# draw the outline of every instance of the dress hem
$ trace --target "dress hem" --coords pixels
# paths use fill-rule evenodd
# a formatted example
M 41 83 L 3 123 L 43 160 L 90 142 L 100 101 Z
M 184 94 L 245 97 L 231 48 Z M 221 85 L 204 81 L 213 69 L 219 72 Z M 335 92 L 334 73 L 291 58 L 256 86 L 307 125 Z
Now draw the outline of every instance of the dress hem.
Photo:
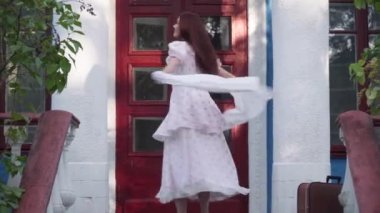
M 231 197 L 240 194 L 246 195 L 251 191 L 247 188 L 245 188 L 238 185 L 234 186 L 225 186 L 218 184 L 212 183 L 205 181 L 200 182 L 187 185 L 181 190 L 172 191 L 161 188 L 159 192 L 155 197 L 162 203 L 168 203 L 175 199 L 186 198 L 193 200 L 197 200 L 197 194 L 201 192 L 210 192 L 210 201 L 220 201 Z

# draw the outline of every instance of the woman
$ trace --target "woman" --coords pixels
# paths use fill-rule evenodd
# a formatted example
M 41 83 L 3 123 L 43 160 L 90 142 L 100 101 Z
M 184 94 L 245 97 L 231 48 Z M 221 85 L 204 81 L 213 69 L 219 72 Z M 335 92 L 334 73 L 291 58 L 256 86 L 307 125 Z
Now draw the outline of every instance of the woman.
M 189 87 L 174 85 L 171 96 L 169 111 L 166 117 L 153 136 L 156 139 L 164 142 L 163 162 L 161 188 L 156 197 L 163 203 L 174 201 L 178 213 L 186 213 L 188 199 L 198 199 L 201 207 L 201 213 L 208 213 L 209 201 L 215 201 L 222 200 L 237 194 L 247 194 L 250 190 L 239 186 L 236 169 L 223 133 L 225 122 L 219 109 L 207 91 Z M 179 16 L 175 25 L 173 36 L 179 40 L 169 43 L 169 55 L 166 60 L 167 64 L 163 71 L 167 73 L 178 75 L 201 74 L 201 73 L 217 75 L 228 78 L 234 76 L 222 68 L 218 60 L 214 49 L 201 19 L 197 14 L 186 12 Z

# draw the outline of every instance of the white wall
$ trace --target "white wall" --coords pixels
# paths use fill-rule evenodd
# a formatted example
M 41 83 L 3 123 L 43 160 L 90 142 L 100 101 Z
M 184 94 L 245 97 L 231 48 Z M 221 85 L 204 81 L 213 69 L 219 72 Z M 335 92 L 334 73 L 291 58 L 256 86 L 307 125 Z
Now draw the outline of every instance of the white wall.
M 329 24 L 328 1 L 282 0 L 275 0 L 273 4 L 272 12 L 273 24 L 274 89 L 274 150 L 272 208 L 272 213 L 296 213 L 296 192 L 298 184 L 305 181 L 323 181 L 330 171 L 329 152 L 329 89 L 328 66 L 328 28 Z
M 261 115 L 249 122 L 249 185 L 252 193 L 249 196 L 249 213 L 265 213 L 267 209 L 267 173 L 266 124 L 266 112 L 262 112 Z M 249 50 L 248 54 L 249 60 L 249 76 L 259 76 L 263 85 L 266 81 L 266 64 L 267 60 L 266 55 L 266 46 L 267 42 L 266 37 L 266 9 L 265 0 L 248 0 L 248 28 Z
M 82 18 L 83 30 L 86 36 L 78 36 L 78 40 L 82 43 L 84 50 L 80 52 L 76 58 L 76 65 L 70 74 L 67 87 L 62 94 L 52 96 L 52 109 L 62 109 L 73 113 L 81 122 L 79 129 L 77 130 L 76 137 L 71 146 L 68 155 L 68 161 L 70 161 L 70 171 L 72 174 L 72 183 L 77 196 L 75 204 L 71 207 L 69 212 L 78 213 L 101 213 L 108 212 L 109 193 L 108 180 L 108 149 L 109 135 L 111 135 L 111 141 L 114 142 L 113 134 L 115 125 L 107 119 L 114 119 L 112 104 L 108 105 L 109 99 L 114 99 L 114 80 L 113 78 L 115 70 L 114 39 L 114 1 L 92 0 L 90 2 L 94 7 L 96 16 L 92 16 L 85 12 L 82 12 Z M 108 84 L 112 81 L 112 85 Z

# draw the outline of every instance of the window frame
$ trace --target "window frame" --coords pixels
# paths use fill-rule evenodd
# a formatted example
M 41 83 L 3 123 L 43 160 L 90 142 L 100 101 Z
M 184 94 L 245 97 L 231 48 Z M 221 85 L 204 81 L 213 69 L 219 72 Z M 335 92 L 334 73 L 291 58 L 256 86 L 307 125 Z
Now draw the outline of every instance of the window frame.
M 0 88 L 0 113 L 6 114 L 6 85 L 1 85 Z M 9 150 L 11 147 L 5 142 L 4 129 L 4 124 L 2 123 L 0 127 L 0 152 L 4 150 Z M 45 111 L 47 111 L 51 110 L 51 103 L 52 98 L 50 93 L 45 89 L 45 100 L 44 98 L 45 106 Z M 23 153 L 27 153 L 30 151 L 31 147 L 32 144 L 28 143 L 29 144 L 23 144 L 21 148 L 21 152 Z M 39 121 L 35 120 L 32 120 L 30 124 L 31 125 L 37 125 Z
M 356 61 L 363 52 L 365 48 L 369 47 L 369 35 L 374 34 L 380 34 L 380 30 L 369 30 L 368 25 L 368 9 L 355 9 L 355 31 L 349 30 L 329 30 L 329 34 L 356 34 Z M 346 158 L 346 149 L 344 145 L 335 145 L 331 144 L 330 154 L 331 158 Z M 357 102 L 357 109 L 364 112 L 369 113 L 369 109 L 366 103 L 366 99 L 363 95 Z M 337 3 L 341 3 L 354 4 L 353 0 L 329 0 L 329 5 Z M 359 85 L 357 87 L 357 91 L 359 91 L 364 87 Z

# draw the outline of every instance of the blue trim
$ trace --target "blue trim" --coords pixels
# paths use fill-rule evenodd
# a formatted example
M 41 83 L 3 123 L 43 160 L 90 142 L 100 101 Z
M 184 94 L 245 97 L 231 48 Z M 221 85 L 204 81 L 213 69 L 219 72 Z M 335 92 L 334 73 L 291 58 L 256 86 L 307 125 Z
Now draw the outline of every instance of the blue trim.
M 8 180 L 8 176 L 9 176 L 7 171 L 6 170 L 3 162 L 1 160 L 0 162 L 0 183 L 6 184 Z
M 272 213 L 272 184 L 273 162 L 273 99 L 267 104 L 267 213 Z M 266 21 L 267 19 L 266 25 L 267 33 L 266 31 L 267 41 L 267 82 L 266 82 L 268 86 L 273 87 L 273 51 L 272 28 L 272 0 L 266 0 Z

